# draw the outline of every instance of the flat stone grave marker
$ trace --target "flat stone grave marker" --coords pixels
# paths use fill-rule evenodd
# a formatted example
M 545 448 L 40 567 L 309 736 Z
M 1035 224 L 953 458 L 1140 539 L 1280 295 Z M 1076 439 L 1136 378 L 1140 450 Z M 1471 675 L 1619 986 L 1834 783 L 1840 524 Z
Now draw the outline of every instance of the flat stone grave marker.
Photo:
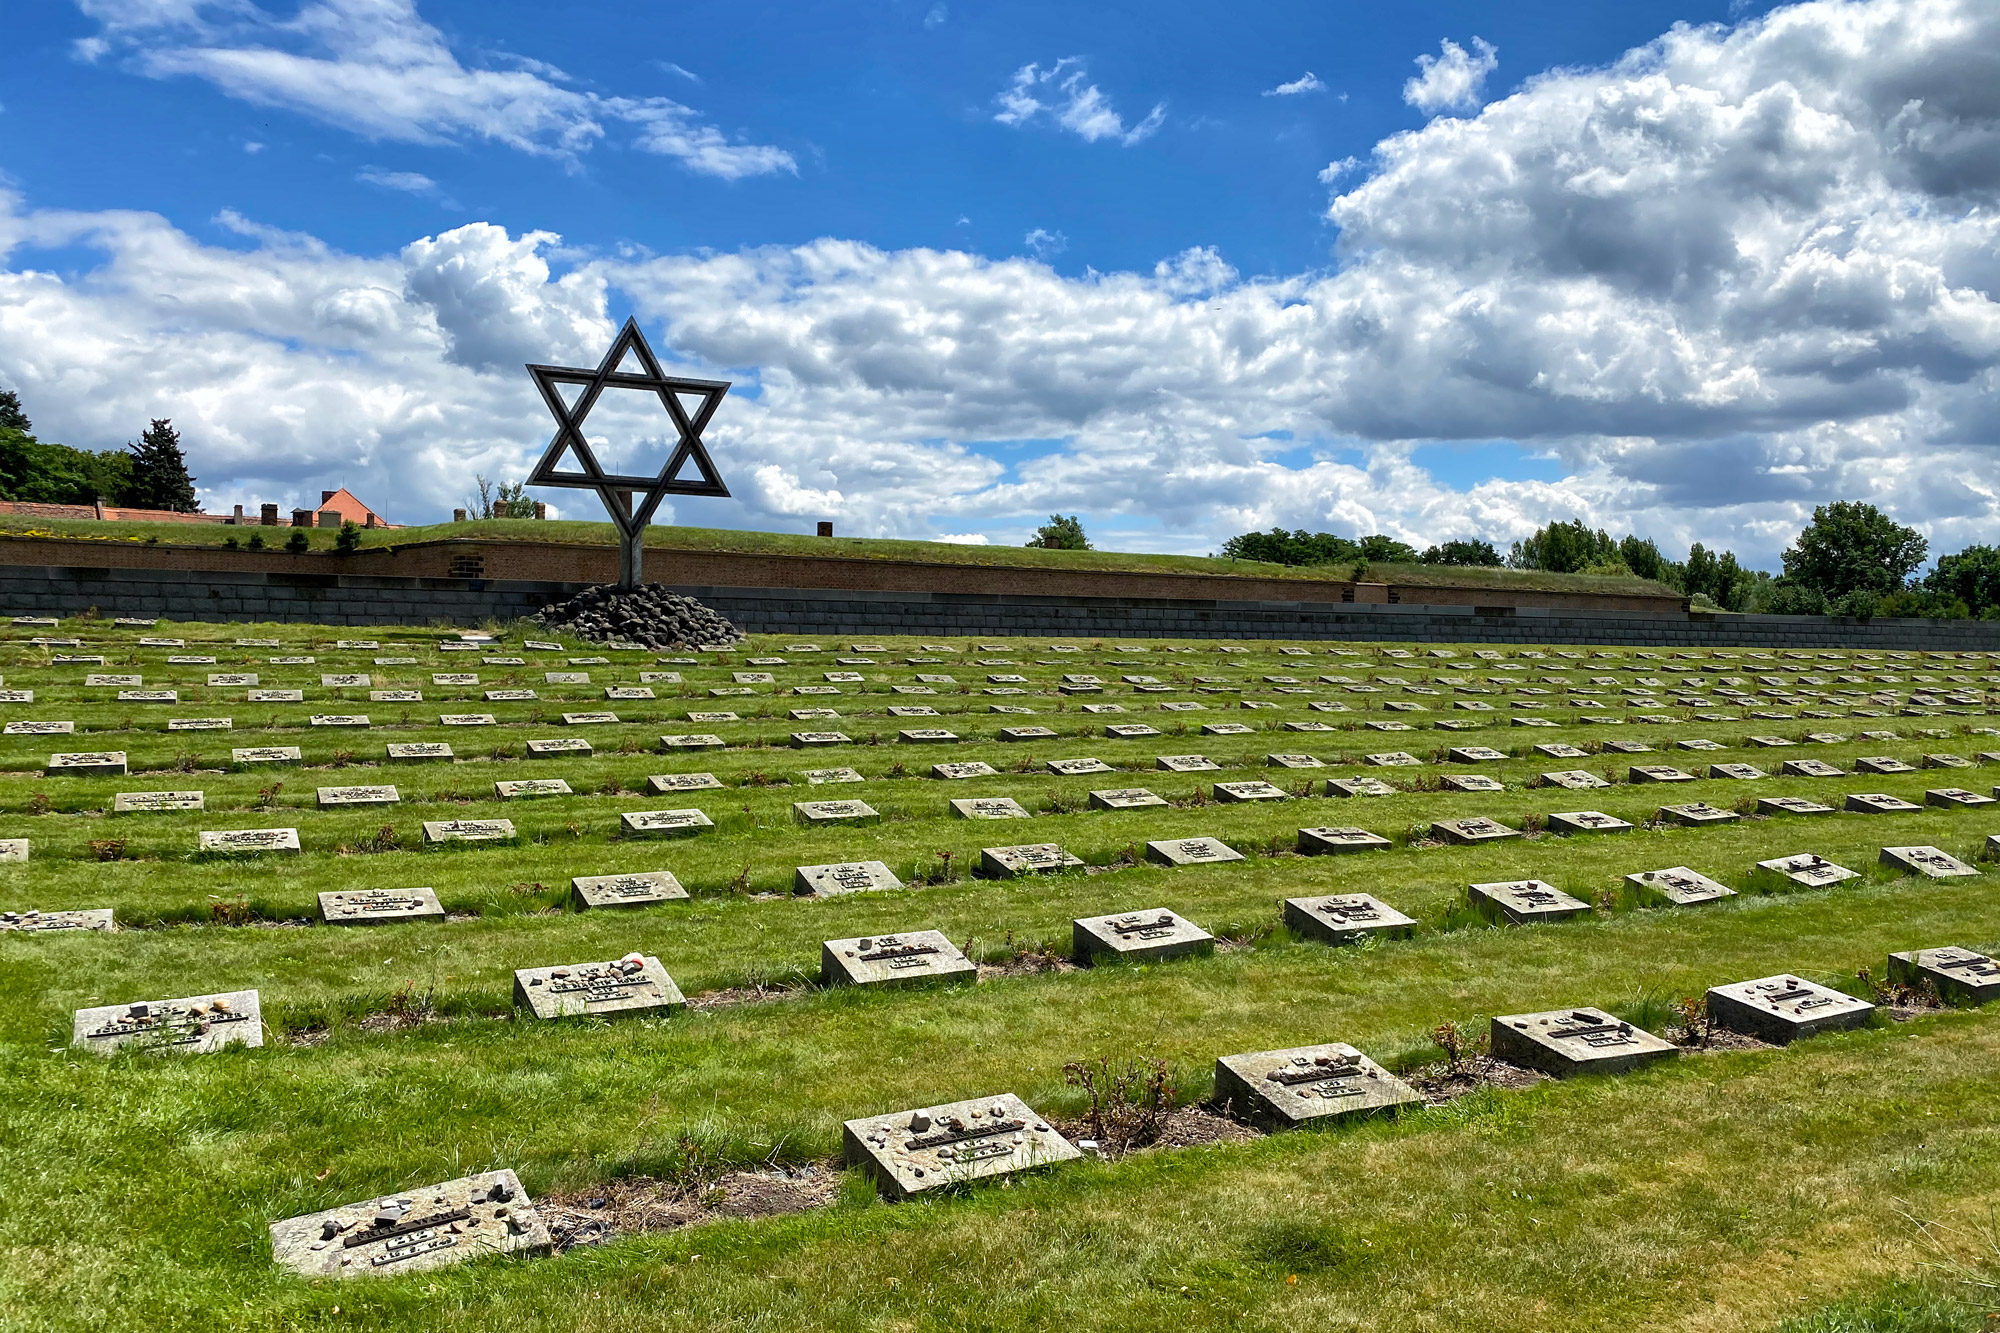
M 143 687 L 143 676 L 136 674 L 86 673 L 84 680 L 85 687 Z
M 1125 810 L 1166 806 L 1169 802 L 1144 788 L 1095 790 L 1088 795 L 1091 808 L 1106 810 Z
M 1023 726 L 1001 728 L 997 736 L 1004 742 L 1024 742 L 1057 738 L 1058 733 L 1049 728 L 1041 726 Z
M 1155 758 L 1156 769 L 1177 773 L 1220 770 L 1221 765 L 1201 755 L 1162 755 Z
M 1657 813 L 1656 820 L 1691 827 L 1702 827 L 1737 822 L 1742 818 L 1736 812 L 1719 808 L 1704 802 L 1696 802 L 1662 806 Z
M 450 745 L 440 742 L 406 742 L 402 743 L 391 743 L 386 746 L 386 756 L 391 761 L 412 762 L 441 759 L 451 759 L 455 757 Z
M 302 750 L 295 746 L 263 746 L 231 749 L 232 761 L 238 765 L 251 766 L 257 765 L 270 766 L 302 763 Z
M 1557 834 L 1612 833 L 1630 832 L 1635 826 L 1629 822 L 1597 811 L 1553 812 L 1546 816 L 1549 831 Z
M 926 1190 L 1078 1159 L 1082 1154 L 1013 1094 L 1002 1094 L 913 1111 L 902 1111 L 843 1123 L 844 1158 L 870 1175 L 885 1196 L 895 1201 Z
M 575 666 L 609 665 L 609 659 L 603 656 L 587 656 L 568 659 L 568 665 Z
M 1401 938 L 1409 936 L 1414 930 L 1415 921 L 1371 895 L 1360 893 L 1291 898 L 1284 900 L 1283 918 L 1287 927 L 1306 937 L 1337 945 L 1351 943 L 1366 937 Z
M 177 691 L 169 689 L 120 689 L 116 697 L 119 702 L 166 703 L 178 702 Z
M 1780 770 L 1782 776 L 1826 777 L 1837 777 L 1846 775 L 1839 767 L 1820 759 L 1799 759 L 1785 761 Z
M 594 753 L 591 741 L 580 738 L 536 739 L 525 742 L 525 752 L 530 757 L 549 757 L 574 754 L 588 756 Z
M 987 711 L 993 714 L 1016 715 L 1034 715 L 1036 711 L 1034 708 L 1020 705 L 1010 705 L 990 704 Z
M 1601 747 L 1603 751 L 1611 753 L 1628 754 L 1650 753 L 1654 750 L 1652 746 L 1645 743 L 1617 740 L 1603 742 Z
M 1868 730 L 1860 733 L 1860 739 L 1871 741 L 1891 741 L 1899 739 L 1898 734 L 1890 730 Z
M 804 776 L 811 785 L 819 785 L 860 782 L 865 780 L 856 770 L 850 767 L 838 767 L 804 770 Z
M 1991 957 L 1957 946 L 1892 953 L 1888 956 L 1887 977 L 1891 984 L 1915 987 L 1928 982 L 1943 999 L 1983 1004 L 2000 995 L 2000 968 Z
M 1406 752 L 1383 752 L 1363 755 L 1363 763 L 1369 766 L 1380 767 L 1397 767 L 1418 766 L 1423 762 L 1415 756 Z
M 424 845 L 435 845 L 452 842 L 513 841 L 517 835 L 512 821 L 505 819 L 473 819 L 465 820 L 425 821 L 422 825 Z
M 1824 744 L 1828 745 L 1845 743 L 1849 738 L 1843 734 L 1827 732 L 1812 732 L 1805 734 L 1804 740 L 1817 744 Z
M 1675 867 L 1670 869 L 1633 873 L 1625 876 L 1625 883 L 1634 890 L 1642 904 L 1682 906 L 1698 905 L 1736 896 L 1735 891 L 1706 876 L 1685 867 Z
M 1971 808 L 1995 803 L 1995 797 L 1981 795 L 1963 788 L 1928 789 L 1925 793 L 1926 805 L 1941 808 Z
M 368 728 L 371 724 L 367 715 L 337 715 L 317 714 L 310 717 L 309 724 L 314 727 L 345 728 Z
M 655 794 L 666 794 L 685 791 L 722 789 L 725 785 L 711 773 L 691 773 L 683 774 L 652 775 L 647 778 L 648 790 Z
M 244 830 L 199 831 L 199 846 L 200 852 L 212 855 L 278 853 L 298 853 L 301 849 L 298 832 L 294 827 Z
M 1571 919 L 1590 910 L 1589 904 L 1566 893 L 1538 878 L 1520 881 L 1473 884 L 1468 888 L 1468 899 L 1471 906 L 1487 919 L 1518 925 Z
M 1136 962 L 1154 962 L 1213 950 L 1214 936 L 1166 908 L 1080 919 L 1073 921 L 1073 956 L 1080 964 L 1092 964 L 1104 958 Z
M 79 931 L 112 931 L 116 929 L 113 909 L 75 909 L 52 911 L 30 910 L 0 912 L 0 932 L 12 931 L 23 933 L 59 933 Z M 0 853 L 0 861 L 11 859 Z M 4 852 L 4 845 L 0 845 L 0 852 Z
M 1588 757 L 1588 752 L 1572 744 L 1556 742 L 1556 743 L 1537 744 L 1534 748 L 1537 753 L 1549 758 L 1566 759 L 1582 759 Z
M 843 692 L 835 686 L 800 686 L 792 688 L 791 693 L 795 695 L 820 697 L 825 696 L 840 696 Z
M 620 816 L 621 833 L 626 836 L 660 836 L 673 837 L 692 836 L 713 827 L 712 821 L 699 809 L 623 812 Z
M 1648 783 L 1675 783 L 1695 781 L 1695 776 L 1675 767 L 1661 765 L 1637 765 L 1629 767 L 1628 781 L 1635 784 Z
M 303 691 L 298 689 L 251 689 L 246 696 L 247 702 L 266 703 L 280 703 L 303 702 Z
M 17 721 L 4 724 L 4 735 L 65 735 L 74 734 L 74 723 L 70 721 Z
M 1431 826 L 1432 836 L 1457 845 L 1477 845 L 1523 837 L 1522 832 L 1484 816 L 1435 821 Z
M 835 731 L 804 731 L 790 734 L 790 742 L 794 748 L 807 748 L 824 747 L 851 744 L 850 738 L 843 733 Z
M 1765 778 L 1768 774 L 1752 765 L 1741 763 L 1723 763 L 1709 765 L 1706 776 L 1713 779 L 1752 780 Z
M 668 1013 L 686 1006 L 683 994 L 656 957 L 633 952 L 620 959 L 602 962 L 518 969 L 514 973 L 514 1002 L 540 1020 L 587 1015 L 602 1017 Z
M 1083 775 L 1115 771 L 1112 766 L 1096 758 L 1084 757 L 1085 758 L 1055 759 L 1044 761 L 1044 767 L 1048 772 L 1060 775 Z
M 422 692 L 414 689 L 383 689 L 379 690 L 370 690 L 370 703 L 405 703 L 422 701 Z
M 1106 737 L 1125 739 L 1135 739 L 1161 735 L 1157 728 L 1145 724 L 1112 724 L 1105 727 Z
M 233 719 L 226 717 L 212 717 L 210 718 L 181 718 L 169 719 L 166 730 L 170 732 L 233 730 Z
M 17 616 L 12 618 L 12 624 L 16 626 L 33 627 L 54 627 L 59 623 L 57 618 L 53 617 L 29 616 Z
M 1214 799 L 1221 803 L 1248 803 L 1289 799 L 1289 793 L 1269 782 L 1258 780 L 1223 782 L 1214 784 L 1211 790 Z
M 880 822 L 880 813 L 864 802 L 857 800 L 795 801 L 793 808 L 795 822 L 811 827 L 872 824 Z
M 561 713 L 561 719 L 564 724 L 573 726 L 588 725 L 617 724 L 620 720 L 615 712 L 603 710 Z
M 1976 766 L 1972 760 L 1955 754 L 1935 753 L 1925 753 L 1920 758 L 1921 768 L 1970 768 Z
M 0 690 L 0 702 L 11 703 L 32 703 L 36 699 L 33 689 L 15 689 Z
M 1397 789 L 1381 779 L 1361 777 L 1328 779 L 1323 789 L 1325 795 L 1331 797 L 1387 796 L 1396 794 Z
M 588 672 L 553 671 L 544 673 L 545 684 L 587 684 L 591 680 Z
M 849 893 L 904 888 L 903 882 L 880 860 L 795 867 L 794 893 L 803 896 L 827 897 Z
M 317 803 L 321 809 L 355 806 L 371 806 L 400 804 L 400 794 L 394 785 L 357 785 L 349 786 L 321 787 L 317 789 Z
M 901 718 L 910 717 L 936 717 L 941 716 L 937 708 L 927 705 L 897 705 L 889 707 L 886 711 L 889 716 Z
M 1211 837 L 1200 836 L 1182 839 L 1150 841 L 1146 844 L 1148 860 L 1175 867 L 1203 864 L 1214 864 L 1245 860 L 1243 855 L 1219 840 Z
M 141 792 L 117 793 L 114 798 L 113 813 L 163 812 L 191 810 L 203 810 L 205 806 L 205 793 L 201 791 L 149 791 Z
M 1835 813 L 1832 807 L 1805 798 L 1781 796 L 1777 797 L 1759 797 L 1757 804 L 1757 814 L 1819 815 Z
M 1204 723 L 1201 728 L 1201 734 L 1208 735 L 1241 735 L 1252 734 L 1254 729 L 1246 724 L 1226 722 Z
M 1001 879 L 1018 877 L 1025 874 L 1048 873 L 1083 867 L 1083 861 L 1053 842 L 981 849 L 979 873 L 982 877 Z
M 1874 1010 L 1872 1004 L 1788 974 L 1710 988 L 1706 995 L 1708 1019 L 1722 1027 L 1780 1045 L 1821 1032 L 1862 1026 Z
M 817 707 L 788 710 L 790 719 L 796 721 L 813 721 L 838 720 L 842 715 L 834 708 Z
M 1858 873 L 1840 866 L 1812 853 L 1798 853 L 1790 856 L 1757 862 L 1758 869 L 1808 887 L 1822 887 L 1859 877 Z
M 1494 1057 L 1561 1078 L 1587 1073 L 1623 1073 L 1678 1054 L 1677 1047 L 1598 1008 L 1576 1008 L 1536 1014 L 1499 1016 L 1492 1018 L 1490 1048 Z
M 80 1009 L 74 1013 L 72 1046 L 107 1055 L 129 1046 L 151 1052 L 208 1053 L 232 1044 L 261 1048 L 263 1041 L 259 992 L 253 989 L 174 999 L 117 1004 Z
M 911 986 L 976 980 L 977 968 L 942 932 L 932 930 L 822 942 L 822 984 L 843 985 Z
M 1240 1115 L 1259 1127 L 1274 1130 L 1371 1114 L 1421 1102 L 1421 1094 L 1349 1045 L 1340 1042 L 1296 1048 L 1219 1057 L 1215 1072 L 1215 1101 L 1231 1105 Z
M 496 798 L 506 800 L 552 796 L 574 795 L 566 780 L 558 779 L 496 780 L 494 787 Z
M 950 780 L 960 780 L 998 775 L 998 770 L 982 761 L 965 761 L 935 764 L 930 770 L 930 776 L 935 779 Z
M 1504 784 L 1498 780 L 1485 775 L 1445 774 L 1440 776 L 1439 782 L 1444 789 L 1465 792 L 1491 792 L 1504 790 Z
M 1503 752 L 1491 747 L 1481 746 L 1462 746 L 1448 749 L 1448 758 L 1453 762 L 1479 763 L 1503 761 L 1509 757 Z
M 1681 750 L 1703 752 L 1718 751 L 1725 748 L 1718 743 L 1703 738 L 1681 739 L 1676 742 L 1676 747 Z
M 1980 872 L 1975 868 L 1933 846 L 1882 847 L 1879 857 L 1880 864 L 1908 874 L 1918 874 L 1931 879 L 1941 879 L 1977 876 Z
M 1915 767 L 1893 757 L 1878 756 L 1856 758 L 1855 763 L 1855 772 L 1881 775 L 1906 773 L 1915 771 Z
M 1293 770 L 1323 768 L 1325 763 L 1310 754 L 1269 754 L 1266 761 L 1267 767 L 1281 768 Z
M 898 742 L 909 744 L 938 743 L 956 743 L 960 738 L 949 730 L 934 728 L 925 729 L 903 729 L 898 731 Z
M 329 688 L 366 688 L 372 685 L 372 676 L 364 673 L 344 673 L 324 674 L 320 676 L 321 686 Z M 477 678 L 473 677 L 463 683 L 477 684 Z M 446 681 L 441 681 L 434 676 L 434 683 L 453 683 Z
M 317 894 L 322 921 L 330 925 L 347 925 L 410 921 L 444 921 L 445 914 L 433 889 L 424 887 L 396 890 L 377 889 L 324 891 Z
M 573 903 L 579 910 L 642 907 L 661 902 L 688 899 L 690 895 L 671 872 L 663 870 L 599 876 L 574 877 L 571 881 Z
M 690 711 L 687 715 L 687 720 L 692 723 L 711 724 L 726 722 L 735 722 L 740 720 L 739 714 L 732 711 Z
M 1304 855 L 1335 854 L 1388 849 L 1393 845 L 1389 839 L 1357 827 L 1347 826 L 1320 826 L 1299 829 L 1296 850 Z
M 1191 701 L 1166 701 L 1158 705 L 1160 711 L 1182 712 L 1205 711 L 1206 705 Z
M 30 840 L 23 838 L 0 839 L 0 863 L 17 863 L 26 862 L 29 858 Z
M 726 742 L 718 735 L 703 733 L 669 734 L 661 736 L 661 744 L 667 751 L 718 749 L 725 748 Z
M 1911 812 L 1921 810 L 1921 806 L 1886 793 L 1851 793 L 1846 796 L 1843 808 L 1846 812 L 1879 814 Z
M 640 671 L 639 676 L 640 681 L 645 684 L 682 684 L 682 674 L 674 671 Z
M 985 797 L 981 798 L 959 798 L 951 800 L 949 804 L 953 815 L 960 818 L 973 819 L 1005 819 L 1030 817 L 1030 813 L 1011 797 Z
M 123 776 L 128 772 L 126 752 L 74 752 L 49 755 L 46 770 L 49 776 L 65 775 L 88 776 L 104 775 Z
M 603 692 L 605 699 L 611 701 L 638 701 L 651 700 L 655 698 L 654 690 L 649 686 L 606 686 Z

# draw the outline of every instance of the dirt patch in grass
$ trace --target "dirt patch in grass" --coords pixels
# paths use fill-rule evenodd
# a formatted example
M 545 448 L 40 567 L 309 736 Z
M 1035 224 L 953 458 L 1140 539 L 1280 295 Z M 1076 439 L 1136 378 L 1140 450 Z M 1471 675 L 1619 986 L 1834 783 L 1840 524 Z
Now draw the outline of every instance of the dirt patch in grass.
M 726 988 L 702 993 L 688 998 L 688 1007 L 697 1011 L 799 998 L 812 988 L 800 983 L 781 984 L 776 983 Z
M 395 1033 L 447 1020 L 433 1011 L 387 1010 L 373 1012 L 360 1016 L 344 1026 L 352 1030 L 369 1033 Z M 287 1039 L 293 1047 L 308 1048 L 323 1045 L 331 1035 L 331 1028 L 325 1024 L 316 1024 L 290 1032 Z
M 644 1177 L 605 1182 L 577 1189 L 554 1191 L 537 1199 L 537 1209 L 548 1223 L 558 1251 L 584 1244 L 597 1244 L 622 1236 L 677 1229 L 726 1218 L 762 1218 L 806 1211 L 830 1205 L 839 1195 L 841 1174 L 833 1163 L 814 1163 L 797 1167 L 728 1172 L 710 1181 L 689 1183 Z
M 1490 1088 L 1511 1091 L 1527 1089 L 1548 1079 L 1547 1075 L 1482 1055 L 1461 1061 L 1455 1070 L 1446 1061 L 1425 1066 L 1406 1076 L 1406 1080 L 1420 1093 L 1428 1105 L 1444 1105 L 1470 1094 Z
M 1075 962 L 1049 951 L 1024 952 L 997 962 L 978 964 L 978 977 L 979 981 L 1054 973 L 1072 973 L 1082 970 Z
M 1682 1026 L 1669 1025 L 1662 1030 L 1662 1038 L 1691 1052 L 1714 1051 L 1740 1051 L 1773 1050 L 1778 1048 L 1758 1038 L 1715 1026 L 1704 1033 L 1695 1033 Z
M 1137 1153 L 1221 1143 L 1250 1141 L 1262 1137 L 1260 1132 L 1225 1115 L 1213 1106 L 1203 1105 L 1177 1108 L 1161 1115 L 1157 1139 L 1121 1153 L 1105 1143 L 1087 1150 L 1106 1160 Z M 1088 1118 L 1079 1116 L 1066 1118 L 1051 1117 L 1050 1122 L 1064 1137 L 1074 1143 L 1096 1142 Z

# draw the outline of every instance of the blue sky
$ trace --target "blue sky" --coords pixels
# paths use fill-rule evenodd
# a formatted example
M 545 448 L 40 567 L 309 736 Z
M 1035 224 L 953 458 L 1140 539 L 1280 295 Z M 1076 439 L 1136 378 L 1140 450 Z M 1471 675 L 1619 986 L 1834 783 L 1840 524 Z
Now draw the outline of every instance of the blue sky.
M 437 0 L 86 0 L 21 7 L 0 57 L 0 382 L 20 389 L 45 436 L 101 448 L 173 414 L 211 503 L 291 498 L 326 484 L 374 487 L 397 518 L 434 519 L 465 494 L 473 471 L 518 476 L 547 434 L 518 363 L 593 359 L 617 320 L 636 312 L 663 354 L 738 383 L 714 431 L 737 500 L 683 505 L 679 521 L 938 537 L 1014 541 L 1043 513 L 1077 511 L 1113 543 L 1200 551 L 1251 525 L 1510 540 L 1549 518 L 1576 516 L 1680 546 L 1698 538 L 1767 564 L 1816 501 L 1871 497 L 1950 543 L 1994 517 L 1992 236 L 1995 34 L 1983 5 L 1642 3 L 993 5 L 947 0 L 838 5 L 460 4 Z M 1960 148 L 1897 127 L 1885 88 L 1938 108 Z M 104 359 L 148 362 L 137 385 L 106 374 Z

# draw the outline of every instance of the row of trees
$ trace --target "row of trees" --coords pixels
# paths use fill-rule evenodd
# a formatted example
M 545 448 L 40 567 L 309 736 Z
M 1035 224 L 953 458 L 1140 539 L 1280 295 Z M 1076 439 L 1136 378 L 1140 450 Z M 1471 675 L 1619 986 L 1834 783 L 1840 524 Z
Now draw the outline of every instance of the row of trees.
M 1782 575 L 1744 568 L 1732 551 L 1713 552 L 1697 541 L 1680 561 L 1669 558 L 1652 539 L 1629 534 L 1619 540 L 1580 521 L 1552 522 L 1512 545 L 1504 561 L 1493 545 L 1477 539 L 1447 542 L 1422 550 L 1380 534 L 1360 538 L 1280 529 L 1242 534 L 1225 541 L 1221 553 L 1230 558 L 1298 566 L 1379 563 L 1509 567 L 1552 572 L 1635 576 L 1663 583 L 1685 593 L 1697 607 L 1782 614 L 1830 614 L 2000 618 L 2000 547 L 1976 545 L 1940 558 L 1928 574 L 1914 577 L 1929 552 L 1926 538 L 1865 503 L 1844 501 L 1821 506 L 1782 557 Z
M 178 434 L 167 419 L 154 419 L 138 440 L 121 450 L 87 451 L 38 440 L 15 391 L 0 389 L 0 499 L 45 503 L 88 505 L 100 499 L 111 505 L 192 513 L 198 506 Z

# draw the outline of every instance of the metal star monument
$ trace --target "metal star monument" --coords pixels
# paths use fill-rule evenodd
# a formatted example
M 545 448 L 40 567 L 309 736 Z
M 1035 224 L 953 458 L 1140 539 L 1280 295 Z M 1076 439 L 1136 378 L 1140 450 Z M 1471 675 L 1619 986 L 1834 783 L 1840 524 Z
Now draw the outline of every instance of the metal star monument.
M 633 588 L 641 582 L 642 535 L 665 495 L 728 497 L 729 493 L 700 437 L 730 387 L 730 382 L 666 376 L 635 320 L 629 319 L 596 369 L 529 364 L 527 368 L 559 426 L 541 459 L 527 479 L 528 485 L 594 490 L 600 496 L 621 536 L 620 588 Z M 609 474 L 599 464 L 583 432 L 583 423 L 606 388 L 640 389 L 655 393 L 678 431 L 679 443 L 657 476 Z M 558 386 L 582 386 L 574 408 L 565 403 Z M 643 369 L 638 373 L 616 369 L 629 352 Z M 691 463 L 699 479 L 683 480 L 679 473 Z M 683 397 L 699 401 L 691 416 Z M 565 455 L 574 460 L 574 469 L 564 470 Z

